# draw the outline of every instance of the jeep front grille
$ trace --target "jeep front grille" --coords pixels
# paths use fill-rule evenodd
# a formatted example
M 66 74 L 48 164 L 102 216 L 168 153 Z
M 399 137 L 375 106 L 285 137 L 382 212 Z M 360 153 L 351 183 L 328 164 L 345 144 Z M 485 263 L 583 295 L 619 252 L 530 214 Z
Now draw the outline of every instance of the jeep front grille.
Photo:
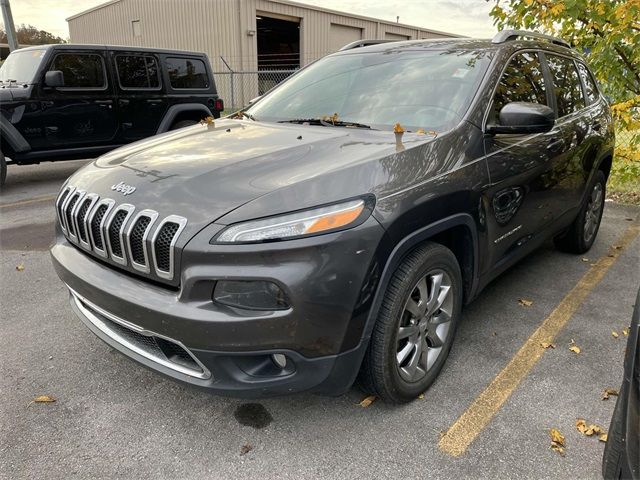
M 60 194 L 56 203 L 56 210 L 62 231 L 69 241 L 84 250 L 124 267 L 130 266 L 135 270 L 167 280 L 174 280 L 175 245 L 187 222 L 185 218 L 174 215 L 168 216 L 156 224 L 158 212 L 148 209 L 137 212 L 134 206 L 129 204 L 116 205 L 113 199 L 100 199 L 98 195 L 78 190 L 72 186 L 67 186 Z

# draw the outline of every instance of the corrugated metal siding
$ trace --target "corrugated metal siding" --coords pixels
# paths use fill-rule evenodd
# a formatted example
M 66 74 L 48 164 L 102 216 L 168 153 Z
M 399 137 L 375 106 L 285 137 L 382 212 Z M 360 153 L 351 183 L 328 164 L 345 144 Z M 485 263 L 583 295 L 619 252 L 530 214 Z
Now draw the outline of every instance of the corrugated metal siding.
M 256 35 L 250 36 L 247 32 L 256 30 L 256 11 L 266 16 L 270 13 L 300 19 L 301 25 L 301 63 L 304 65 L 336 50 L 330 39 L 330 25 L 335 24 L 360 28 L 364 39 L 383 38 L 387 32 L 406 36 L 411 39 L 447 37 L 446 35 L 423 29 L 318 10 L 275 0 L 144 0 L 120 0 L 69 19 L 70 38 L 73 43 L 101 43 L 203 51 L 208 54 L 214 70 L 226 70 L 219 57 L 223 56 L 234 70 L 257 70 L 257 52 Z M 132 20 L 140 20 L 141 36 L 133 37 Z

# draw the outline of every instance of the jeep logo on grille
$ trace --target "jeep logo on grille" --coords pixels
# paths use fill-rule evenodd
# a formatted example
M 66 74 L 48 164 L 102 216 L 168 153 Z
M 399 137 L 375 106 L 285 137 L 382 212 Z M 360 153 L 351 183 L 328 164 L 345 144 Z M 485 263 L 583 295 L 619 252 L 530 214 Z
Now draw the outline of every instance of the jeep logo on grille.
M 135 192 L 136 188 L 136 187 L 129 185 L 128 185 L 123 182 L 120 182 L 117 184 L 112 185 L 111 189 L 120 192 L 124 195 L 129 195 Z

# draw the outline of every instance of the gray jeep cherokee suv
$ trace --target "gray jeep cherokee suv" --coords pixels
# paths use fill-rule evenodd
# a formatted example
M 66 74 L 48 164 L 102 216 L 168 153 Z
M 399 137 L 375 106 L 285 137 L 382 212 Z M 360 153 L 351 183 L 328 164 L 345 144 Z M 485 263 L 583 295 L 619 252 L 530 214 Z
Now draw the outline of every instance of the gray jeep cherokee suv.
M 492 279 L 550 238 L 564 251 L 583 253 L 594 243 L 603 210 L 606 179 L 611 168 L 614 134 L 608 107 L 581 56 L 561 40 L 529 32 L 504 31 L 490 41 L 466 39 L 398 42 L 347 48 L 310 65 L 234 116 L 165 134 L 109 152 L 70 177 L 57 199 L 58 231 L 51 253 L 57 273 L 70 290 L 72 307 L 89 329 L 116 349 L 152 369 L 179 380 L 223 394 L 256 397 L 308 390 L 333 394 L 344 392 L 358 379 L 364 389 L 392 403 L 413 400 L 434 381 L 449 353 L 463 305 L 475 297 Z

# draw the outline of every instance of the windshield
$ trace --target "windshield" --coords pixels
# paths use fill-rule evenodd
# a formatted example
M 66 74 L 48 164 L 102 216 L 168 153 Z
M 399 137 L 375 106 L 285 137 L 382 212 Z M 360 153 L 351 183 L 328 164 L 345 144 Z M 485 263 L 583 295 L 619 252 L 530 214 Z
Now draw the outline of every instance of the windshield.
M 453 127 L 461 120 L 486 69 L 490 60 L 484 52 L 480 54 L 468 51 L 435 51 L 397 51 L 340 55 L 325 57 L 289 79 L 246 111 L 257 120 L 274 121 L 319 118 L 337 113 L 340 120 L 365 124 L 382 129 L 391 128 L 398 122 L 404 127 L 443 131 Z
M 4 62 L 0 68 L 0 81 L 6 83 L 10 81 L 14 81 L 20 84 L 29 84 L 33 82 L 36 72 L 46 49 L 35 49 L 23 51 L 17 50 L 12 52 Z

